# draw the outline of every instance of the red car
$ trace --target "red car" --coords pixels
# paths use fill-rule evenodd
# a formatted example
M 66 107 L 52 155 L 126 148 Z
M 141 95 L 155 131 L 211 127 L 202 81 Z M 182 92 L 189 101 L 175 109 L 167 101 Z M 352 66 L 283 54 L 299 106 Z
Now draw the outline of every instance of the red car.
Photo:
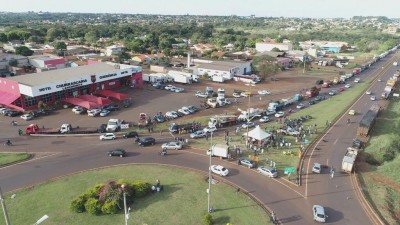
M 339 92 L 343 92 L 345 89 L 342 87 L 341 87 L 336 90 Z

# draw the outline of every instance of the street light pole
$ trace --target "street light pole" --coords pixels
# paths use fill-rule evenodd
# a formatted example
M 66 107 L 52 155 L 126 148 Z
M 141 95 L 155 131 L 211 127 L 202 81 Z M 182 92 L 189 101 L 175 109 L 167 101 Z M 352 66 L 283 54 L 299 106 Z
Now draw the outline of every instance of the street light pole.
M 213 151 L 213 145 L 212 147 L 213 141 L 213 132 L 211 132 L 211 151 L 209 155 L 209 172 L 208 176 L 209 174 L 208 180 L 209 178 L 208 187 L 208 192 L 207 190 L 208 196 L 208 206 L 207 210 L 210 214 L 211 212 L 210 207 L 211 209 L 210 202 L 211 186 L 211 162 Z
M 128 225 L 128 216 L 129 218 L 126 204 L 126 198 L 125 185 L 121 185 L 121 186 L 123 193 L 124 209 L 124 213 L 125 225 Z
M 247 119 L 246 124 L 247 122 L 246 126 L 247 124 L 246 128 L 247 127 L 246 141 L 245 144 L 246 142 L 246 147 L 249 146 L 248 142 L 249 138 L 248 140 L 249 130 L 249 125 L 248 125 L 250 121 L 250 110 L 251 96 L 252 92 L 251 94 L 252 87 L 256 86 L 253 84 L 244 84 L 250 87 L 250 91 L 248 103 Z
M 7 211 L 6 206 L 4 202 L 3 193 L 2 195 L 1 187 L 0 190 L 0 201 L 2 208 L 6 224 L 6 225 L 10 225 L 10 223 Z

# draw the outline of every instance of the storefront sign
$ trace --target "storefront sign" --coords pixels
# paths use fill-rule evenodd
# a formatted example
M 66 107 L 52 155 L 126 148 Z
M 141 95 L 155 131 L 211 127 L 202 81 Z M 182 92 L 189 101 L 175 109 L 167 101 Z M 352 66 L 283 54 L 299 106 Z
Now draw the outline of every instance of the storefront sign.
M 103 79 L 111 77 L 114 77 L 118 75 L 117 73 L 115 73 L 111 74 L 103 75 L 99 76 L 99 79 Z
M 56 87 L 58 89 L 67 90 L 65 89 L 70 89 L 75 87 L 82 86 L 84 82 L 85 83 L 89 82 L 86 80 L 88 79 L 82 79 L 80 80 L 71 82 L 67 82 L 62 84 L 57 84 Z

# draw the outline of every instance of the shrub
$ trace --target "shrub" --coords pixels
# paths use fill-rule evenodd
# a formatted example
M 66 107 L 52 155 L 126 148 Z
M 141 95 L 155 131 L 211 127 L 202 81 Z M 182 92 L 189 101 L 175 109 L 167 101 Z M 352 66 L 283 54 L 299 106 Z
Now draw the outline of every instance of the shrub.
M 105 185 L 101 184 L 98 184 L 96 185 L 92 188 L 88 189 L 83 195 L 87 198 L 85 199 L 93 198 L 97 198 L 99 197 L 100 189 Z
M 118 203 L 118 201 L 114 201 L 116 200 L 112 201 L 108 201 L 103 204 L 101 208 L 101 211 L 105 214 L 117 214 L 120 209 L 120 207 Z
M 92 215 L 99 215 L 101 211 L 101 206 L 98 200 L 94 198 L 89 198 L 86 202 L 85 204 L 85 208 L 88 213 Z
M 85 206 L 86 198 L 82 195 L 72 201 L 70 205 L 70 210 L 74 212 L 79 213 L 85 212 Z
M 386 149 L 384 154 L 383 157 L 384 161 L 392 161 L 395 157 L 395 150 L 391 149 Z
M 377 160 L 375 158 L 372 154 L 368 153 L 364 153 L 365 155 L 365 160 L 368 164 L 376 166 L 379 166 L 381 163 Z
M 149 183 L 141 181 L 133 181 L 127 186 L 129 186 L 133 189 L 135 198 L 136 197 L 141 197 L 145 196 L 150 193 L 151 193 L 151 185 Z
M 207 225 L 213 225 L 214 223 L 214 221 L 211 214 L 206 214 L 204 218 L 204 224 Z

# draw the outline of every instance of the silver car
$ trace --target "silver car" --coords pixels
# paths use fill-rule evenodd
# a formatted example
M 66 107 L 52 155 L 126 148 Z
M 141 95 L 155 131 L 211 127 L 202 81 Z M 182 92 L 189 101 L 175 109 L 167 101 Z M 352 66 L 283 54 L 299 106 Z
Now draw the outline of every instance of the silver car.
M 254 168 L 256 165 L 254 161 L 250 159 L 244 158 L 242 158 L 238 160 L 238 164 L 241 165 L 245 166 L 249 168 Z
M 178 150 L 182 149 L 182 144 L 179 142 L 170 142 L 162 144 L 161 148 L 164 150 Z
M 263 166 L 259 166 L 257 169 L 257 171 L 261 174 L 265 175 L 271 178 L 272 176 L 272 178 L 276 178 L 278 174 L 276 169 L 271 167 Z

